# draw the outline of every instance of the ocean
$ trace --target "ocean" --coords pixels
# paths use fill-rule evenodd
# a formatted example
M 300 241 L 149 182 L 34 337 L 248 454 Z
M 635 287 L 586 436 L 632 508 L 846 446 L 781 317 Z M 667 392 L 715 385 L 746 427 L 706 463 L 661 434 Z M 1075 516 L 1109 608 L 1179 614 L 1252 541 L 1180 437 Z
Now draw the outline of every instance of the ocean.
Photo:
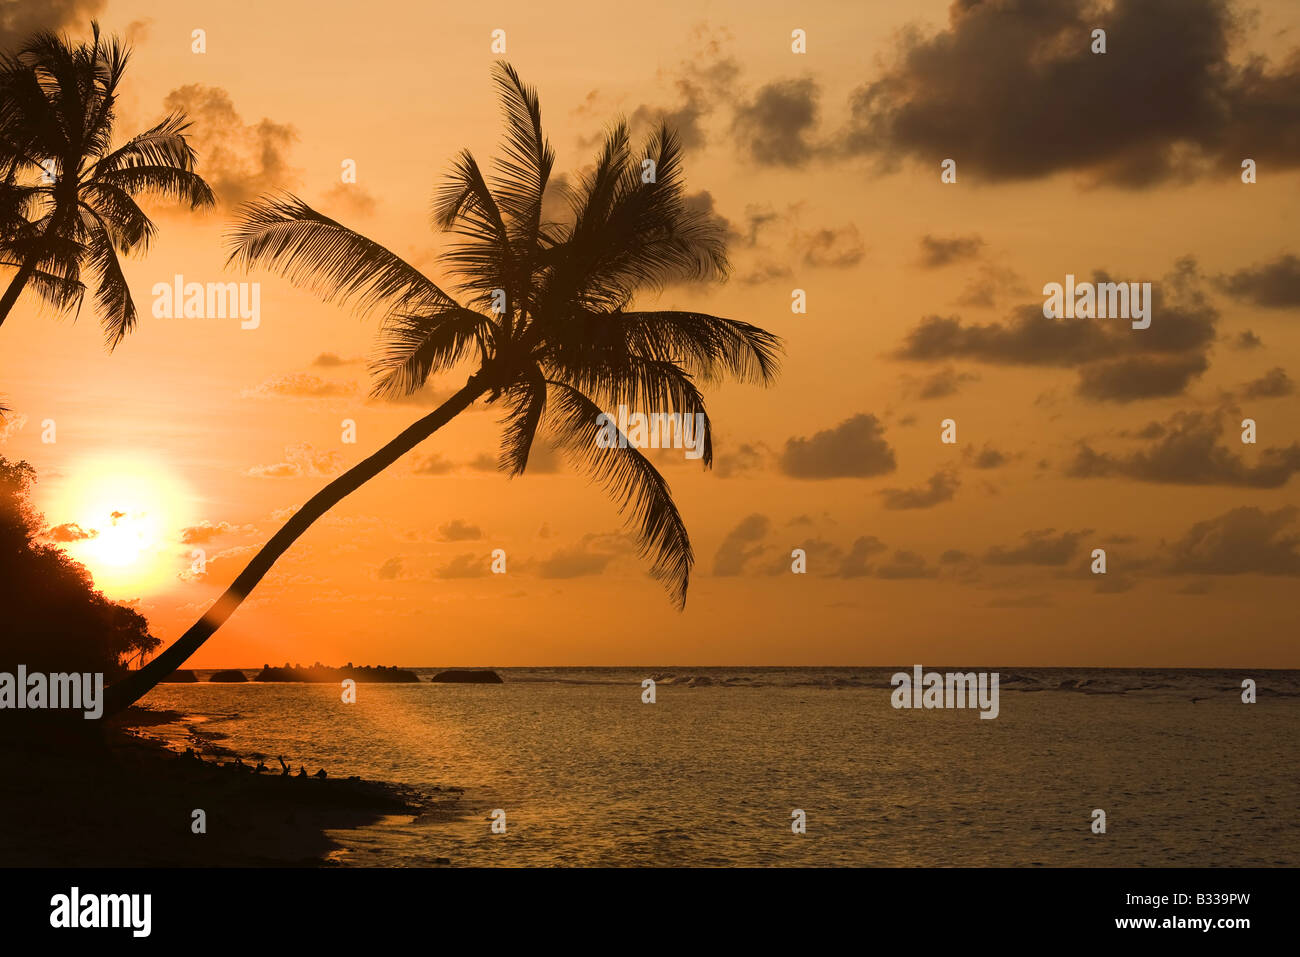
M 359 684 L 356 704 L 344 704 L 339 685 L 205 683 L 210 671 L 197 671 L 201 683 L 160 685 L 142 703 L 183 713 L 183 722 L 148 730 L 182 748 L 194 733 L 278 769 L 277 754 L 313 772 L 398 782 L 454 802 L 454 810 L 330 833 L 344 848 L 334 859 L 346 866 L 647 866 L 1297 866 L 1300 857 L 1300 671 L 930 668 L 1000 672 L 1000 708 L 992 721 L 969 709 L 894 709 L 889 678 L 898 668 L 501 668 L 501 686 L 428 683 L 436 668 L 419 668 L 420 684 Z M 1257 682 L 1258 703 L 1242 703 L 1242 679 Z M 656 679 L 656 703 L 642 703 L 645 678 Z M 504 812 L 505 833 L 492 833 L 494 812 Z M 1097 810 L 1105 814 L 1105 833 L 1095 833 Z M 800 810 L 807 832 L 793 831 Z

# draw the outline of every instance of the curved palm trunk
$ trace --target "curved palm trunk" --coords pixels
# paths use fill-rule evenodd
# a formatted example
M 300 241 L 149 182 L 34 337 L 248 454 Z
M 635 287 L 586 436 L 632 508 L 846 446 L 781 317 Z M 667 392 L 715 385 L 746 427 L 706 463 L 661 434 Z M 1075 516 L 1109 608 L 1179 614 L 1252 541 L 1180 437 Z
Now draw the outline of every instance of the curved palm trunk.
M 180 666 L 225 622 L 279 558 L 314 522 L 345 497 L 389 466 L 469 406 L 488 389 L 480 374 L 470 378 L 466 385 L 436 410 L 412 425 L 383 447 L 328 484 L 305 503 L 259 551 L 224 593 L 184 635 L 144 667 L 106 689 L 105 716 L 115 714 L 137 701 Z
M 34 256 L 22 263 L 0 300 L 0 325 L 2 325 L 13 308 L 27 282 L 36 270 L 37 264 L 36 257 Z

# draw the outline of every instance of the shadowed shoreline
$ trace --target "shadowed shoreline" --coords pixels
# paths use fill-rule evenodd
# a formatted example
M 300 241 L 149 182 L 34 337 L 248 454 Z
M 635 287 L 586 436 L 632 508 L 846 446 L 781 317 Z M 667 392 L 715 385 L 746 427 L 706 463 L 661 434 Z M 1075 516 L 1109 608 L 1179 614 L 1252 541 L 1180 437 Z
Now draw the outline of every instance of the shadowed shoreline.
M 102 728 L 102 734 L 70 748 L 64 741 L 52 748 L 34 741 L 0 741 L 0 760 L 13 771 L 0 780 L 0 810 L 13 825 L 0 832 L 0 866 L 319 866 L 336 863 L 342 848 L 326 832 L 362 827 L 396 814 L 417 816 L 434 806 L 428 797 L 403 786 L 355 778 L 283 776 L 277 762 L 274 772 L 254 773 L 252 764 L 217 763 L 225 749 L 213 748 L 202 761 L 142 735 L 141 728 L 179 722 L 179 713 L 134 707 Z M 206 813 L 206 833 L 194 834 L 191 827 L 196 808 Z

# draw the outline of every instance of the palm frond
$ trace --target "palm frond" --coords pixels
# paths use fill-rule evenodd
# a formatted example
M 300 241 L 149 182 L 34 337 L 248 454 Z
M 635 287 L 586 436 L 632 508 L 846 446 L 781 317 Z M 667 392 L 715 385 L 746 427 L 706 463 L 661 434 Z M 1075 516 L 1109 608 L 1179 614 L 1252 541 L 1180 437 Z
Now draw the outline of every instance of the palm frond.
M 651 575 L 664 583 L 678 607 L 684 607 L 694 557 L 687 530 L 672 497 L 667 483 L 646 457 L 633 447 L 619 447 L 625 440 L 609 448 L 599 448 L 596 439 L 602 427 L 597 422 L 603 411 L 586 396 L 566 384 L 548 380 L 551 392 L 548 408 L 548 430 L 559 447 L 573 463 L 599 481 L 614 500 L 619 510 L 636 529 L 639 555 L 651 559 Z
M 351 302 L 362 314 L 380 306 L 392 311 L 409 310 L 434 311 L 458 306 L 454 300 L 412 266 L 387 249 L 318 212 L 290 193 L 283 198 L 266 197 L 241 207 L 241 217 L 228 239 L 230 252 L 227 263 L 247 270 L 258 264 L 273 269 L 296 286 L 308 288 L 325 301 Z
M 488 318 L 454 304 L 434 314 L 396 314 L 386 321 L 380 337 L 380 351 L 370 365 L 370 372 L 375 380 L 371 394 L 377 397 L 395 398 L 413 393 L 423 386 L 431 374 L 449 369 L 478 349 L 481 359 L 488 356 L 492 324 Z

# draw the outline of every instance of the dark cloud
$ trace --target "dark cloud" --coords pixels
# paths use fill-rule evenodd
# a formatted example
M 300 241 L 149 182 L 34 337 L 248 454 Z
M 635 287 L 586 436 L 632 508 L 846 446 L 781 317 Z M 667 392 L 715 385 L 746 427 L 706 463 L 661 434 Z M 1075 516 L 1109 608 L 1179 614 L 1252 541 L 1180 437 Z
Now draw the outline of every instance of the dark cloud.
M 1295 392 L 1295 384 L 1282 367 L 1275 367 L 1259 378 L 1245 384 L 1241 388 L 1241 396 L 1248 399 L 1287 397 Z
M 390 581 L 398 580 L 404 576 L 403 560 L 399 557 L 393 557 L 384 561 L 380 567 L 376 570 L 376 576 L 379 580 Z
M 714 576 L 734 576 L 742 574 L 747 563 L 759 555 L 763 550 L 762 546 L 757 544 L 766 536 L 770 525 L 769 518 L 759 513 L 753 513 L 742 520 L 724 539 L 715 556 L 714 563 Z
M 952 263 L 977 257 L 984 244 L 984 240 L 978 235 L 944 238 L 937 237 L 927 234 L 920 241 L 922 253 L 920 263 L 925 268 L 938 268 Z
M 1263 343 L 1261 338 L 1251 330 L 1246 330 L 1239 333 L 1233 341 L 1233 347 L 1239 350 L 1249 350 L 1262 347 Z
M 418 460 L 413 469 L 413 474 L 434 476 L 448 474 L 456 468 L 456 464 L 439 453 L 434 453 L 426 458 Z
M 954 469 L 936 471 L 924 486 L 906 489 L 890 488 L 881 490 L 879 494 L 883 497 L 883 504 L 886 509 L 898 510 L 928 508 L 952 500 L 960 484 Z
M 770 450 L 762 443 L 742 443 L 733 449 L 729 448 L 715 454 L 714 472 L 721 478 L 731 478 L 750 473 L 763 468 L 771 456 Z
M 1202 354 L 1168 356 L 1148 355 L 1132 356 L 1085 366 L 1079 372 L 1078 394 L 1089 399 L 1128 402 L 1183 394 L 1191 382 L 1205 372 L 1208 367 L 1208 358 Z
M 863 577 L 870 574 L 872 570 L 869 563 L 872 556 L 887 550 L 887 546 L 874 536 L 862 536 L 855 540 L 849 551 L 842 559 L 838 572 L 838 577 L 847 578 Z
M 1299 509 L 1291 505 L 1268 513 L 1254 506 L 1245 506 L 1227 512 L 1215 518 L 1197 523 L 1179 540 L 1170 546 L 1168 570 L 1175 574 L 1233 575 L 1237 574 L 1300 575 L 1300 533 L 1293 529 Z
M 1288 309 L 1300 306 L 1300 258 L 1287 253 L 1272 262 L 1243 269 L 1219 279 L 1219 285 L 1230 295 L 1237 299 L 1262 307 Z
M 104 6 L 104 0 L 43 0 L 36 2 L 29 0 L 4 0 L 0 5 L 0 52 L 9 53 L 38 31 L 48 29 L 59 31 L 68 30 L 76 35 L 84 31 L 89 21 L 100 13 Z
M 904 31 L 894 61 L 876 79 L 861 86 L 851 99 L 852 120 L 842 139 L 847 153 L 875 156 L 886 169 L 905 156 L 936 167 L 942 158 L 956 158 L 959 172 L 988 181 L 1027 180 L 1069 170 L 1086 172 L 1094 181 L 1134 188 L 1217 169 L 1238 169 L 1243 156 L 1289 168 L 1300 164 L 1300 64 L 1294 56 L 1276 71 L 1259 57 L 1243 57 L 1246 67 L 1237 67 L 1229 55 L 1241 31 L 1229 0 L 1117 0 L 1106 6 L 1086 0 L 958 0 L 950 5 L 947 28 L 927 37 L 915 28 Z M 1095 26 L 1107 30 L 1108 52 L 1092 54 L 1090 33 Z
M 810 438 L 789 438 L 780 457 L 780 470 L 790 477 L 808 479 L 826 479 L 848 477 L 865 477 L 888 473 L 897 468 L 894 451 L 885 440 L 883 424 L 873 415 L 859 414 L 844 421 L 834 428 L 820 431 Z
M 461 553 L 436 571 L 437 577 L 445 579 L 464 579 L 482 577 L 490 574 L 491 560 L 489 555 L 470 553 Z
M 680 72 L 671 82 L 677 93 L 677 102 L 670 106 L 640 104 L 631 114 L 629 124 L 634 135 L 639 135 L 663 123 L 675 130 L 683 146 L 688 149 L 703 147 L 708 139 L 704 121 L 722 104 L 726 104 L 734 98 L 735 85 L 740 73 L 740 66 L 734 58 L 721 56 L 721 45 L 716 39 L 708 39 L 701 54 L 681 64 Z
M 1090 478 L 1120 476 L 1147 482 L 1192 485 L 1219 485 L 1258 488 L 1279 488 L 1300 468 L 1300 442 L 1283 448 L 1269 447 L 1250 453 L 1256 464 L 1248 464 L 1242 456 L 1220 442 L 1226 421 L 1223 415 L 1195 411 L 1178 413 L 1149 432 L 1155 437 L 1148 448 L 1128 454 L 1115 455 L 1096 451 L 1086 443 L 1081 443 L 1065 473 L 1071 477 Z
M 732 127 L 732 132 L 741 148 L 761 166 L 801 167 L 817 154 L 819 148 L 808 139 L 817 124 L 819 91 L 817 83 L 811 78 L 772 81 L 762 86 L 754 96 L 736 106 Z
M 905 550 L 899 550 L 894 552 L 891 560 L 879 566 L 875 571 L 875 576 L 884 579 L 906 579 L 929 578 L 937 577 L 937 570 L 928 566 L 922 556 L 914 552 Z
M 1056 534 L 1054 529 L 1048 529 L 1024 532 L 1022 543 L 1011 547 L 995 546 L 986 551 L 985 562 L 996 565 L 1023 565 L 1062 566 L 1067 564 L 1076 553 L 1082 540 L 1091 533 L 1090 529 Z
M 812 267 L 835 268 L 846 268 L 856 265 L 863 259 L 865 248 L 856 226 L 850 224 L 840 228 L 822 228 L 796 237 L 796 243 L 802 248 L 804 264 Z
M 264 118 L 256 123 L 244 123 L 226 89 L 189 83 L 170 92 L 163 101 L 167 110 L 184 110 L 192 122 L 191 140 L 198 154 L 198 169 L 223 203 L 231 207 L 250 201 L 260 194 L 288 185 L 298 177 L 288 164 L 288 153 L 297 135 L 293 127 Z
M 1045 318 L 1041 302 L 1019 306 L 1005 323 L 965 324 L 959 317 L 927 316 L 906 335 L 897 357 L 917 361 L 963 359 L 1003 365 L 1074 367 L 1079 369 L 1078 394 L 1094 400 L 1127 401 L 1180 394 L 1209 367 L 1208 352 L 1215 339 L 1219 312 L 1208 299 L 1196 261 L 1183 257 L 1160 282 L 1152 282 L 1150 328 L 1137 330 L 1125 319 Z M 1092 282 L 1118 281 L 1100 270 L 1092 275 Z
M 1000 467 L 1008 461 L 1008 457 L 1003 453 L 991 445 L 987 444 L 977 452 L 972 447 L 968 446 L 964 449 L 963 455 L 976 469 L 992 469 Z
M 611 561 L 628 550 L 621 537 L 606 535 L 587 535 L 575 545 L 561 549 L 539 562 L 538 571 L 541 577 L 551 579 L 565 579 L 597 575 L 603 572 Z
M 920 399 L 929 399 L 942 398 L 956 394 L 962 384 L 979 380 L 979 375 L 972 373 L 960 372 L 952 366 L 946 366 L 923 379 L 917 386 L 917 394 Z
M 447 542 L 467 541 L 482 539 L 482 530 L 477 526 L 460 519 L 454 519 L 438 528 L 439 540 Z

